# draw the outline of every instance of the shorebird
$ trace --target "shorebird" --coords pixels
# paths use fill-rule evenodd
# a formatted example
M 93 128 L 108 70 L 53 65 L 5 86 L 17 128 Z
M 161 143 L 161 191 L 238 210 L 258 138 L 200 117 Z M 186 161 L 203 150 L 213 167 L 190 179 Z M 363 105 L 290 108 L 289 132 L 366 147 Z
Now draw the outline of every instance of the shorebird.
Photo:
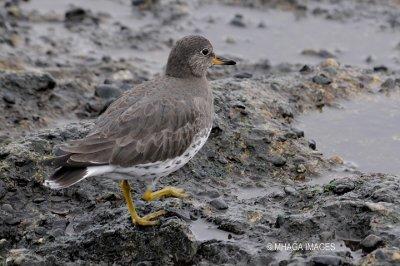
M 54 164 L 58 167 L 52 176 L 47 179 L 44 184 L 52 189 L 60 189 L 69 187 L 89 177 L 100 176 L 118 180 L 133 223 L 142 226 L 158 224 L 157 218 L 167 212 L 163 210 L 154 212 L 142 217 L 137 213 L 131 194 L 131 188 L 127 180 L 137 180 L 141 178 L 148 180 L 148 186 L 142 198 L 147 201 L 151 201 L 164 197 L 176 197 L 181 198 L 187 195 L 183 189 L 168 186 L 160 190 L 152 192 L 159 178 L 166 176 L 184 166 L 200 149 L 205 143 L 210 133 L 214 114 L 212 91 L 206 78 L 207 69 L 213 65 L 234 65 L 236 62 L 215 55 L 211 43 L 205 38 L 201 36 L 186 36 L 176 42 L 169 55 L 165 74 L 159 77 L 141 84 L 126 92 L 113 102 L 109 107 L 96 121 L 93 129 L 85 138 L 71 141 L 60 147 L 65 154 L 54 159 Z

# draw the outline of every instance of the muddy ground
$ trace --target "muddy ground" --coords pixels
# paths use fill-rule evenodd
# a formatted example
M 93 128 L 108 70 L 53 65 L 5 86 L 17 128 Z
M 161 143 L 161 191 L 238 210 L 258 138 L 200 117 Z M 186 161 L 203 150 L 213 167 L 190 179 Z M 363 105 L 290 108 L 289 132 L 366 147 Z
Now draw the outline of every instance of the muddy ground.
M 399 57 L 400 3 L 395 1 L 190 1 L 158 0 L 147 6 L 139 1 L 109 0 L 93 1 L 0 1 L 0 173 L 0 264 L 15 265 L 221 265 L 400 265 L 400 175 L 367 172 L 348 164 L 339 156 L 328 156 L 319 151 L 319 143 L 305 137 L 305 132 L 296 127 L 296 120 L 304 113 L 337 106 L 338 102 L 370 94 L 397 98 L 400 91 Z M 216 115 L 210 138 L 198 155 L 179 171 L 163 179 L 159 186 L 172 185 L 185 188 L 191 196 L 186 200 L 169 199 L 148 203 L 139 200 L 145 185 L 139 181 L 133 185 L 139 211 L 143 214 L 160 209 L 169 210 L 158 227 L 145 228 L 133 227 L 116 182 L 105 179 L 89 179 L 65 190 L 55 191 L 42 186 L 43 180 L 54 170 L 41 162 L 58 151 L 56 146 L 67 140 L 79 138 L 88 133 L 93 122 L 121 92 L 162 73 L 169 50 L 176 39 L 191 33 L 203 34 L 211 39 L 217 51 L 238 61 L 235 67 L 210 69 L 209 76 L 214 91 Z

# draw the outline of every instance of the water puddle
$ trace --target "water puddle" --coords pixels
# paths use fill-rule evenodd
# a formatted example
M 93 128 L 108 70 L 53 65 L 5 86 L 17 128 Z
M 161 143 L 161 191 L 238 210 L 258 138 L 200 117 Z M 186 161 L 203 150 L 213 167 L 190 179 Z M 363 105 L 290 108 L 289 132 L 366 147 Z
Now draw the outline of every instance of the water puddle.
M 239 56 L 255 61 L 266 57 L 274 64 L 285 62 L 298 63 L 316 63 L 322 59 L 314 56 L 301 55 L 302 51 L 312 49 L 318 51 L 322 49 L 326 50 L 337 56 L 341 63 L 366 66 L 365 60 L 370 54 L 376 58 L 375 64 L 384 64 L 399 68 L 396 46 L 400 39 L 393 37 L 395 33 L 391 30 L 383 30 L 379 28 L 379 23 L 372 19 L 352 22 L 342 22 L 315 17 L 310 15 L 304 16 L 297 16 L 292 12 L 288 12 L 271 9 L 266 11 L 235 6 L 206 5 L 194 11 L 191 21 L 195 29 L 190 33 L 199 32 L 212 40 L 217 51 Z M 230 22 L 237 14 L 241 14 L 245 27 L 231 25 Z M 260 28 L 260 24 L 266 26 Z
M 312 185 L 317 185 L 321 186 L 325 185 L 329 183 L 333 180 L 338 179 L 349 177 L 349 178 L 358 176 L 355 174 L 343 172 L 328 172 L 323 174 L 319 176 L 314 176 L 306 183 L 309 185 L 314 186 Z
M 362 66 L 367 66 L 366 59 L 369 55 L 374 57 L 374 65 L 384 64 L 394 68 L 400 68 L 400 57 L 396 48 L 400 39 L 392 37 L 397 33 L 390 29 L 383 29 L 379 27 L 379 23 L 373 18 L 347 22 L 323 19 L 312 15 L 299 15 L 291 12 L 272 9 L 261 10 L 236 6 L 228 6 L 216 4 L 202 4 L 199 8 L 192 3 L 188 3 L 189 13 L 177 25 L 171 24 L 160 25 L 160 31 L 176 39 L 188 34 L 201 34 L 209 38 L 215 46 L 215 50 L 221 54 L 234 55 L 254 62 L 267 58 L 274 64 L 286 62 L 293 63 L 316 63 L 322 61 L 321 57 L 301 53 L 306 50 L 312 50 L 316 51 L 325 50 L 336 56 L 341 63 Z M 114 22 L 119 22 L 133 31 L 137 31 L 157 22 L 150 12 L 138 12 L 131 6 L 131 2 L 126 0 L 107 1 L 103 0 L 62 0 L 58 1 L 42 0 L 32 0 L 20 6 L 26 11 L 38 10 L 41 14 L 53 13 L 63 15 L 67 9 L 73 5 L 87 9 L 95 13 L 105 13 L 110 15 L 110 23 L 103 27 L 113 28 Z M 135 56 L 141 59 L 152 59 L 151 68 L 156 71 L 161 71 L 170 50 L 162 45 L 156 49 L 149 49 L 145 51 L 136 50 L 125 43 L 111 45 L 103 50 L 95 45 L 92 40 L 80 40 L 86 36 L 77 35 L 71 43 L 84 55 L 92 50 L 100 51 L 112 57 L 130 59 Z M 231 21 L 238 13 L 241 17 L 245 27 L 232 25 Z M 60 35 L 66 33 L 61 24 L 57 29 Z
M 360 170 L 368 172 L 376 172 L 400 174 L 400 97 L 397 95 L 391 97 L 387 97 L 382 95 L 375 95 L 362 97 L 358 99 L 341 103 L 341 109 L 328 108 L 324 109 L 322 113 L 315 112 L 306 114 L 300 117 L 298 122 L 297 127 L 305 131 L 307 138 L 316 140 L 317 145 L 317 149 L 324 153 L 325 157 L 336 155 L 343 157 L 345 161 L 350 162 L 357 166 Z
M 228 233 L 217 228 L 217 226 L 200 219 L 197 220 L 192 222 L 189 227 L 196 239 L 196 240 L 200 241 L 217 240 L 223 240 L 225 241 L 229 240 L 229 233 Z
M 267 195 L 267 190 L 264 188 L 240 188 L 239 190 L 238 188 L 237 196 L 238 200 L 246 200 L 255 198 L 259 198 L 264 196 Z

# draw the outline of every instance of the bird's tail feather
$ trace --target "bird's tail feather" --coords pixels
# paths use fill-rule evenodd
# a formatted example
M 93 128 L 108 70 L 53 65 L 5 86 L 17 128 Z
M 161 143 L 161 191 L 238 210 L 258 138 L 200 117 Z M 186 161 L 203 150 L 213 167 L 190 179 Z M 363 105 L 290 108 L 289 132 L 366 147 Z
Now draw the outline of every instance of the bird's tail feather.
M 88 177 L 88 174 L 87 167 L 80 167 L 62 166 L 57 169 L 51 177 L 44 182 L 44 185 L 53 189 L 59 189 L 66 188 Z

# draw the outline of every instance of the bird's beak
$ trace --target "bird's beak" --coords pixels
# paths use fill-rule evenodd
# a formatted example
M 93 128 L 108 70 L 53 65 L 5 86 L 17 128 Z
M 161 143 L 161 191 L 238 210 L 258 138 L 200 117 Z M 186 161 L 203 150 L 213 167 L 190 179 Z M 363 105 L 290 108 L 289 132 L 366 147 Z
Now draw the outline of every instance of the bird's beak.
M 215 65 L 235 65 L 236 63 L 235 61 L 228 59 L 218 56 L 214 56 L 212 60 L 212 64 Z

